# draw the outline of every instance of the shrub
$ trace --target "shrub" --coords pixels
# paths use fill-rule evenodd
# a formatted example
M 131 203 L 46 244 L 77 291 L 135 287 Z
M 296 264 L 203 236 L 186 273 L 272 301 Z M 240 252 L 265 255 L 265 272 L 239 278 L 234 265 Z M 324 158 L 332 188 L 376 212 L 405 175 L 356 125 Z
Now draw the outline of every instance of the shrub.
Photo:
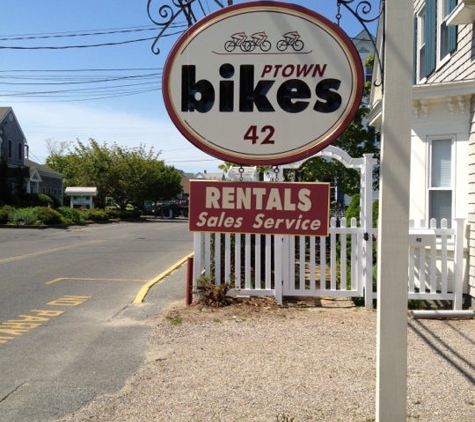
M 13 211 L 9 213 L 9 221 L 14 224 L 19 225 L 34 225 L 39 223 L 37 213 L 35 208 L 18 208 L 13 210 Z
M 83 213 L 76 209 L 64 206 L 57 209 L 60 214 L 64 223 L 67 223 L 80 224 L 84 219 Z
M 93 221 L 108 221 L 109 218 L 107 212 L 103 210 L 97 209 L 92 209 L 90 210 L 84 211 L 85 215 L 86 215 L 86 219 Z
M 141 210 L 134 208 L 131 204 L 127 205 L 126 209 L 120 209 L 116 207 L 109 207 L 105 210 L 107 213 L 110 219 L 119 219 L 123 220 L 134 219 L 140 218 L 141 214 Z
M 104 211 L 107 213 L 109 219 L 117 219 L 121 218 L 121 216 L 122 212 L 119 209 L 115 208 L 108 208 Z
M 21 207 L 28 207 L 43 206 L 45 207 L 50 206 L 55 207 L 59 202 L 57 198 L 53 198 L 48 195 L 41 193 L 36 194 L 27 194 L 22 198 L 21 203 Z
M 125 220 L 130 219 L 135 219 L 140 218 L 141 214 L 140 210 L 136 209 L 128 209 L 120 213 L 120 218 Z
M 62 220 L 61 215 L 59 212 L 52 208 L 46 207 L 35 207 L 34 209 L 36 213 L 38 222 L 47 225 L 58 224 L 62 223 Z
M 230 287 L 229 283 L 224 283 L 220 285 L 216 285 L 213 278 L 209 278 L 204 276 L 199 278 L 198 277 L 196 292 L 199 296 L 198 303 L 206 306 L 217 307 L 221 307 L 229 305 L 233 302 L 233 299 L 226 295 Z
M 9 214 L 13 212 L 15 209 L 14 207 L 7 205 L 0 207 L 0 224 L 4 224 L 8 223 L 9 219 Z
M 54 202 L 52 198 L 49 196 L 45 194 L 41 193 L 40 192 L 37 196 L 39 206 L 54 206 Z
M 346 216 L 347 221 L 351 221 L 351 218 L 355 217 L 359 224 L 360 214 L 360 194 L 357 194 L 353 195 L 347 208 L 345 218 Z

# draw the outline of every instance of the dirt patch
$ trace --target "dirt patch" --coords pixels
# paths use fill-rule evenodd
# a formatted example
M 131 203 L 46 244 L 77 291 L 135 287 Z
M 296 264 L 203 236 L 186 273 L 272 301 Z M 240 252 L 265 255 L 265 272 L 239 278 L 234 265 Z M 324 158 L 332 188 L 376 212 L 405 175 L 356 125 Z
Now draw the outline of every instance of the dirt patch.
M 290 298 L 286 300 L 283 306 L 280 306 L 276 303 L 274 298 L 264 297 L 253 297 L 249 298 L 234 298 L 230 305 L 219 307 L 204 306 L 199 303 L 195 303 L 187 307 L 180 302 L 173 305 L 164 312 L 162 316 L 171 323 L 180 324 L 185 322 L 192 323 L 197 323 L 205 321 L 244 320 L 273 317 L 277 318 L 294 317 L 303 310 L 316 311 L 331 308 L 345 308 L 350 309 L 356 307 L 350 299 L 344 298 L 304 298 L 300 297 Z

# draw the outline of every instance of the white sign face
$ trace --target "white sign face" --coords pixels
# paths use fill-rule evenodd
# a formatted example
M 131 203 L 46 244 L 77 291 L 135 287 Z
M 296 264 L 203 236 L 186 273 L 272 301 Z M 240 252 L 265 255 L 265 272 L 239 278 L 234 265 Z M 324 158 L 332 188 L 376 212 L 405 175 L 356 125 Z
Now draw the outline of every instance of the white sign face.
M 224 8 L 204 18 L 184 33 L 174 46 L 167 60 L 163 74 L 162 89 L 167 110 L 175 125 L 188 140 L 200 149 L 217 158 L 239 164 L 254 165 L 278 165 L 297 161 L 315 154 L 333 141 L 346 129 L 360 105 L 364 81 L 361 60 L 352 42 L 339 27 L 317 13 L 300 6 L 277 2 L 251 2 Z

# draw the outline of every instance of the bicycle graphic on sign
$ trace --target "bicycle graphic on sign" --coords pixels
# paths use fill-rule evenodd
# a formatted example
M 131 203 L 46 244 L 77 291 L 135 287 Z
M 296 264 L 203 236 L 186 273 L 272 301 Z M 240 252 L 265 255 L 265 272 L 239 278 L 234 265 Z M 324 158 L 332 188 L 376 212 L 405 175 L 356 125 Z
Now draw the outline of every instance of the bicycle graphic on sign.
M 296 31 L 291 31 L 284 34 L 283 35 L 284 39 L 282 39 L 278 41 L 276 46 L 279 51 L 286 51 L 289 46 L 293 48 L 294 51 L 300 51 L 304 48 L 304 44 L 302 40 L 300 40 L 300 34 Z
M 262 52 L 268 52 L 271 48 L 271 44 L 267 36 L 264 31 L 260 31 L 253 34 L 248 38 L 245 32 L 239 32 L 231 35 L 231 40 L 226 41 L 224 45 L 224 49 L 228 52 L 233 52 L 236 48 L 240 48 L 241 52 L 250 52 L 254 51 L 258 46 Z

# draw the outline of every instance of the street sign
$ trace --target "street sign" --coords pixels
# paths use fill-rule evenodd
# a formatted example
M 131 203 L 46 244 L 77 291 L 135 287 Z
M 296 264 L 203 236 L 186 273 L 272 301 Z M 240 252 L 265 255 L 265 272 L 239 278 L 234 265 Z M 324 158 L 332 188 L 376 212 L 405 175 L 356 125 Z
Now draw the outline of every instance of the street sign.
M 278 165 L 297 161 L 313 155 L 334 141 L 348 126 L 360 105 L 364 81 L 361 60 L 351 40 L 338 26 L 319 14 L 300 6 L 278 2 L 257 1 L 223 8 L 209 15 L 187 30 L 175 44 L 167 60 L 163 73 L 162 88 L 166 108 L 172 120 L 181 133 L 198 148 L 219 159 L 245 165 Z

